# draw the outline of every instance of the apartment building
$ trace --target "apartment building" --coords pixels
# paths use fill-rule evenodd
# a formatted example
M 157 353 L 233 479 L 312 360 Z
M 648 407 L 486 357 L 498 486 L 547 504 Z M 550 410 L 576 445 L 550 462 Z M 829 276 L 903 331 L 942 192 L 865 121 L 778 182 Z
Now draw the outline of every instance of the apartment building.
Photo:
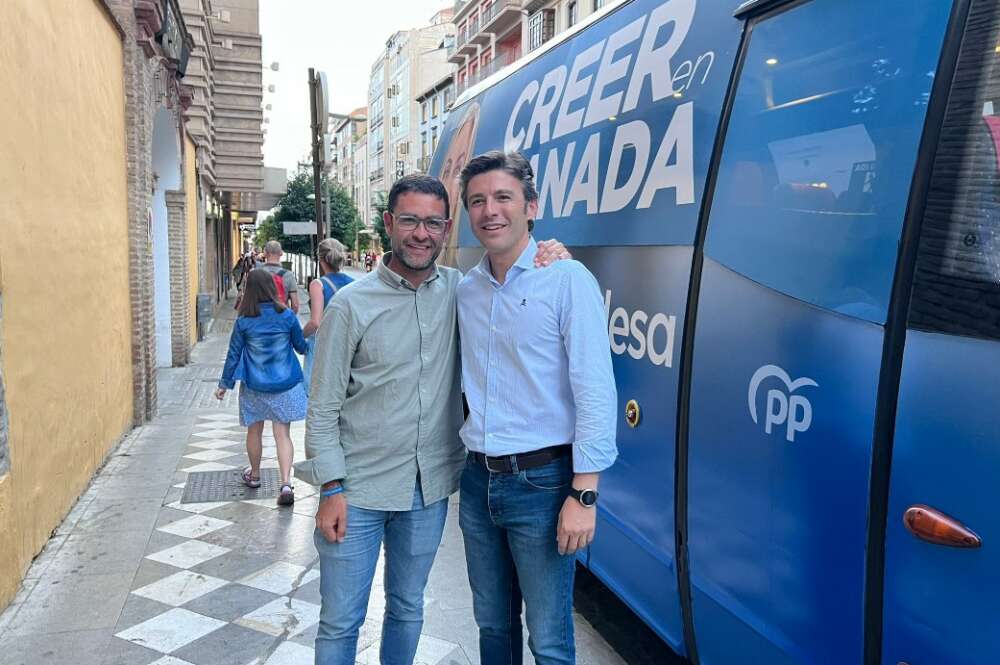
M 454 74 L 450 72 L 417 95 L 416 101 L 419 106 L 419 156 L 417 160 L 417 170 L 425 173 L 429 170 L 432 156 L 436 148 L 448 116 L 448 112 L 455 98 Z
M 453 20 L 456 27 L 455 45 L 449 50 L 448 61 L 457 67 L 455 73 L 456 93 L 460 95 L 464 90 L 518 59 L 522 53 L 522 0 L 472 0 L 463 4 L 457 4 Z
M 448 75 L 452 68 L 447 59 L 447 36 L 455 34 L 452 22 L 453 8 L 448 8 L 432 16 L 430 25 L 420 28 L 395 32 L 386 42 L 386 47 L 373 65 L 369 89 L 368 166 L 371 197 L 377 197 L 380 192 L 387 192 L 395 180 L 404 175 L 418 170 L 420 108 L 415 99 L 418 94 Z
M 332 136 L 331 145 L 330 178 L 349 193 L 364 223 L 370 226 L 370 203 L 368 194 L 369 188 L 367 177 L 367 119 L 368 111 L 366 107 L 360 107 L 345 115 L 338 116 L 338 120 L 331 123 Z
M 522 25 L 522 52 L 526 54 L 536 49 L 560 33 L 572 27 L 590 15 L 613 3 L 615 0 L 522 0 L 522 7 L 524 11 Z

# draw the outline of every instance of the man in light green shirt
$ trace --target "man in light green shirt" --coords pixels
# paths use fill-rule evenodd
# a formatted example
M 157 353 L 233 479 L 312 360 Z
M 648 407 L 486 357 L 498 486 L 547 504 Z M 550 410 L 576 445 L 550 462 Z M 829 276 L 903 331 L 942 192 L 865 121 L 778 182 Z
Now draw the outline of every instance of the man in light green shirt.
M 372 273 L 339 290 L 327 308 L 317 338 L 306 430 L 306 460 L 296 465 L 296 478 L 322 487 L 314 538 L 320 556 L 322 609 L 316 643 L 316 665 L 353 665 L 381 544 L 386 550 L 386 614 L 383 625 L 381 663 L 412 663 L 423 623 L 423 592 L 444 527 L 448 496 L 457 490 L 466 452 L 457 432 L 462 424 L 456 294 L 460 271 L 435 265 L 450 228 L 448 193 L 438 179 L 420 174 L 399 179 L 389 192 L 384 222 L 393 247 Z M 558 242 L 540 243 L 539 262 L 546 264 L 565 251 Z

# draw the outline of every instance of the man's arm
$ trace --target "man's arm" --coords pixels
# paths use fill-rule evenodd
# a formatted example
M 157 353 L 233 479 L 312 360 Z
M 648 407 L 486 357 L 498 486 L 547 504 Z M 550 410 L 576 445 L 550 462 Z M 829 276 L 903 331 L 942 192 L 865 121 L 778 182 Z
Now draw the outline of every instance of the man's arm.
M 325 491 L 340 487 L 340 481 L 346 477 L 346 462 L 340 438 L 340 412 L 346 396 L 354 352 L 357 346 L 357 339 L 350 310 L 345 300 L 327 308 L 316 341 L 314 364 L 306 422 L 305 450 L 307 459 L 295 465 L 296 476 L 312 484 L 321 486 L 321 494 L 316 516 L 316 525 L 328 542 L 341 542 L 346 534 L 347 518 L 347 503 L 342 493 L 324 497 Z
M 597 489 L 600 471 L 610 467 L 617 457 L 615 412 L 617 407 L 617 395 L 604 315 L 604 305 L 596 279 L 583 266 L 575 266 L 568 274 L 560 305 L 560 323 L 564 347 L 568 358 L 570 386 L 573 392 L 576 414 L 575 436 L 573 446 L 574 479 L 572 485 L 575 490 Z M 560 554 L 571 554 L 588 545 L 593 540 L 596 523 L 595 507 L 584 507 L 576 498 L 568 497 L 560 513 L 557 537 Z
M 292 277 L 291 282 L 292 284 L 290 289 L 287 289 L 289 294 L 290 302 L 290 307 L 295 314 L 298 314 L 300 306 L 300 301 L 297 286 L 294 277 Z
M 340 411 L 346 396 L 356 342 L 352 314 L 342 300 L 326 310 L 324 320 L 316 339 L 313 374 L 306 420 L 305 446 L 306 460 L 296 464 L 296 476 L 313 485 L 321 485 L 332 480 L 342 479 L 346 471 L 343 449 L 340 440 Z

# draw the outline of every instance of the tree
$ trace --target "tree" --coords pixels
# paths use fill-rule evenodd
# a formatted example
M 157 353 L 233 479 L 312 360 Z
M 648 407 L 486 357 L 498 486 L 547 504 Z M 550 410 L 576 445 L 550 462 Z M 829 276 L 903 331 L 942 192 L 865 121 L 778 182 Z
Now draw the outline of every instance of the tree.
M 270 240 L 279 240 L 285 252 L 312 255 L 313 239 L 312 235 L 284 235 L 283 230 L 283 221 L 315 221 L 314 179 L 308 170 L 300 170 L 288 183 L 286 192 L 279 200 L 275 213 L 264 220 L 258 227 L 254 242 L 259 246 Z M 327 236 L 336 238 L 346 246 L 353 247 L 356 227 L 359 221 L 359 214 L 349 194 L 339 185 L 328 183 L 324 177 L 321 182 L 321 192 L 328 191 L 330 228 L 325 229 Z
M 353 201 L 347 191 L 337 183 L 329 187 L 330 215 L 330 228 L 328 232 L 330 236 L 337 239 L 347 247 L 353 248 L 355 235 L 359 221 L 359 213 Z
M 378 233 L 380 238 L 383 251 L 387 251 L 391 249 L 391 243 L 384 225 L 384 214 L 388 209 L 388 204 L 386 192 L 378 192 L 373 203 L 373 216 L 372 220 L 374 228 Z
M 305 171 L 301 171 L 289 180 L 286 192 L 279 200 L 277 209 L 272 218 L 276 225 L 278 233 L 277 237 L 271 238 L 280 241 L 285 252 L 312 255 L 312 235 L 299 235 L 287 236 L 283 233 L 281 223 L 285 221 L 315 221 L 314 200 L 310 198 L 314 191 L 312 174 Z

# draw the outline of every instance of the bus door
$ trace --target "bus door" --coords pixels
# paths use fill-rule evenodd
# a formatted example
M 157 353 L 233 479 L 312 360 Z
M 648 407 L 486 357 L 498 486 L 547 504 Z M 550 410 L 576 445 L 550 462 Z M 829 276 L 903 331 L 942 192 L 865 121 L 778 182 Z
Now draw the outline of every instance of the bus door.
M 973 1 L 937 151 L 921 230 L 900 379 L 887 512 L 882 663 L 969 665 L 1000 662 L 1000 515 L 1000 204 L 1000 51 L 1000 6 L 993 0 Z
M 932 83 L 949 15 L 949 2 L 923 2 L 918 10 L 900 11 L 900 4 L 865 0 L 810 0 L 746 18 L 748 30 L 708 215 L 692 350 L 688 438 L 688 544 L 694 632 L 701 665 L 743 663 L 840 665 L 861 662 L 869 478 L 874 418 L 886 319 L 902 224 Z

